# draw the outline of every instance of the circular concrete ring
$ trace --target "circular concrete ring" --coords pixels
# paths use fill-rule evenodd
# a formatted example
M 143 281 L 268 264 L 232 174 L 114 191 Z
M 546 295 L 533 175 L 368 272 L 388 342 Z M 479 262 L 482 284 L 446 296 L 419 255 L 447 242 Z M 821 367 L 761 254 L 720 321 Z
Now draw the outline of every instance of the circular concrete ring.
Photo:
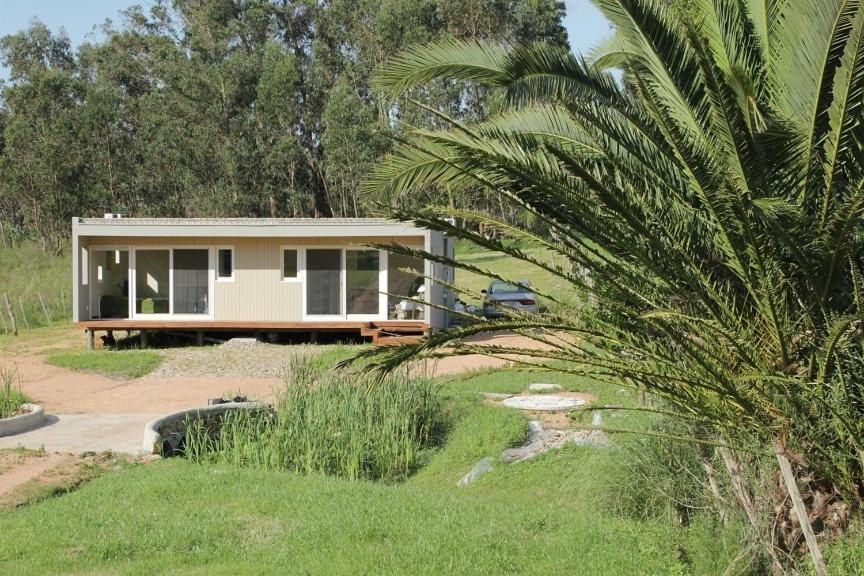
M 583 405 L 587 402 L 580 398 L 575 398 L 553 395 L 543 394 L 545 395 L 536 395 L 516 396 L 506 399 L 501 403 L 506 407 L 530 411 L 563 411 L 570 410 L 579 406 Z
M 19 415 L 4 419 L 0 419 L 0 437 L 9 436 L 28 431 L 38 427 L 45 421 L 45 416 L 43 408 L 39 405 L 26 403 L 21 406 L 28 412 Z

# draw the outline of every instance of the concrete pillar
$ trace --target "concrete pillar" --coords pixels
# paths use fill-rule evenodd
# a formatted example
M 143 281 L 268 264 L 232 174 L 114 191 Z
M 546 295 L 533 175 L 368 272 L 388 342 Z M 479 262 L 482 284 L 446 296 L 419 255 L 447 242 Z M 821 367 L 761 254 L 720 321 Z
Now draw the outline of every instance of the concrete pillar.
M 202 330 L 198 330 L 196 334 L 197 341 L 197 345 L 199 346 L 203 346 L 204 344 L 204 331 Z
M 148 345 L 148 335 L 146 330 L 141 330 L 140 335 L 140 344 L 142 348 L 146 348 Z
M 92 351 L 95 347 L 95 330 L 86 330 L 87 334 L 87 349 Z

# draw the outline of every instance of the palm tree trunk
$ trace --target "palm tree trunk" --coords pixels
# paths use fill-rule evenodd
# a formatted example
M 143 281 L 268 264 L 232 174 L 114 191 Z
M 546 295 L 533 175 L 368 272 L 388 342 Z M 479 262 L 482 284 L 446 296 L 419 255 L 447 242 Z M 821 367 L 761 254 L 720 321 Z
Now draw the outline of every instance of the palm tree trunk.
M 726 503 L 719 486 L 712 461 L 708 454 L 703 454 L 702 458 L 703 462 L 703 467 L 706 473 L 708 486 L 716 503 L 718 514 L 722 525 L 725 526 L 727 523 L 726 508 Z
M 809 519 L 808 513 L 789 460 L 786 454 L 785 444 L 780 439 L 775 439 L 773 445 L 783 480 L 797 516 L 817 575 L 822 576 L 828 576 L 828 571 L 817 540 Z
M 733 452 L 727 448 L 721 446 L 719 450 L 730 478 L 735 498 L 744 510 L 751 526 L 757 534 L 761 532 L 759 523 L 759 519 L 754 500 L 748 488 L 739 463 Z M 772 539 L 768 538 L 766 544 L 766 551 L 772 560 L 772 569 L 774 574 L 783 574 L 785 571 L 773 545 Z
M 731 481 L 732 486 L 736 499 L 744 510 L 747 516 L 749 522 L 753 528 L 758 529 L 759 525 L 755 505 L 743 477 L 739 463 L 730 449 L 723 447 L 719 447 L 720 452 Z

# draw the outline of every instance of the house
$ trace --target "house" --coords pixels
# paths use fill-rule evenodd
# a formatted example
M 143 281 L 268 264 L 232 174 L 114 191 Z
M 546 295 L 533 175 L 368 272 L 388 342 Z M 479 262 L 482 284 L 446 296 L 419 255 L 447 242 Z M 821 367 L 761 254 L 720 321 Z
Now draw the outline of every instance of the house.
M 196 335 L 200 343 L 209 332 L 276 334 L 283 332 L 308 332 L 314 341 L 319 332 L 352 332 L 377 341 L 385 336 L 416 336 L 447 326 L 446 300 L 452 298 L 440 282 L 452 282 L 453 268 L 371 246 L 394 244 L 452 257 L 452 240 L 441 233 L 390 220 L 358 218 L 299 219 L 239 218 L 217 219 L 130 218 L 108 215 L 104 218 L 74 218 L 72 224 L 74 322 L 88 332 L 91 348 L 96 331 L 140 330 L 145 344 L 148 331 L 186 332 Z

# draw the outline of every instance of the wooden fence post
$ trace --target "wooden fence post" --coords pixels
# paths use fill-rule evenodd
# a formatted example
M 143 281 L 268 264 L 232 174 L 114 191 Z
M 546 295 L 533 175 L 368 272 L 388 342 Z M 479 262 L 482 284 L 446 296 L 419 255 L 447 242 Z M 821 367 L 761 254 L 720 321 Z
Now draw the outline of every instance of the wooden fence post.
M 26 316 L 26 313 L 23 304 L 23 300 L 20 296 L 19 299 L 19 305 L 22 315 L 24 321 L 25 327 L 29 332 L 30 329 L 29 322 Z
M 4 297 L 7 310 L 9 316 L 11 321 L 12 327 L 12 331 L 14 336 L 18 336 L 18 332 L 16 319 L 14 314 L 14 310 L 8 295 L 8 293 L 4 293 Z
M 46 326 L 50 326 L 51 324 L 50 316 L 43 298 L 40 293 L 37 293 L 37 296 L 40 302 L 45 318 L 46 322 Z

